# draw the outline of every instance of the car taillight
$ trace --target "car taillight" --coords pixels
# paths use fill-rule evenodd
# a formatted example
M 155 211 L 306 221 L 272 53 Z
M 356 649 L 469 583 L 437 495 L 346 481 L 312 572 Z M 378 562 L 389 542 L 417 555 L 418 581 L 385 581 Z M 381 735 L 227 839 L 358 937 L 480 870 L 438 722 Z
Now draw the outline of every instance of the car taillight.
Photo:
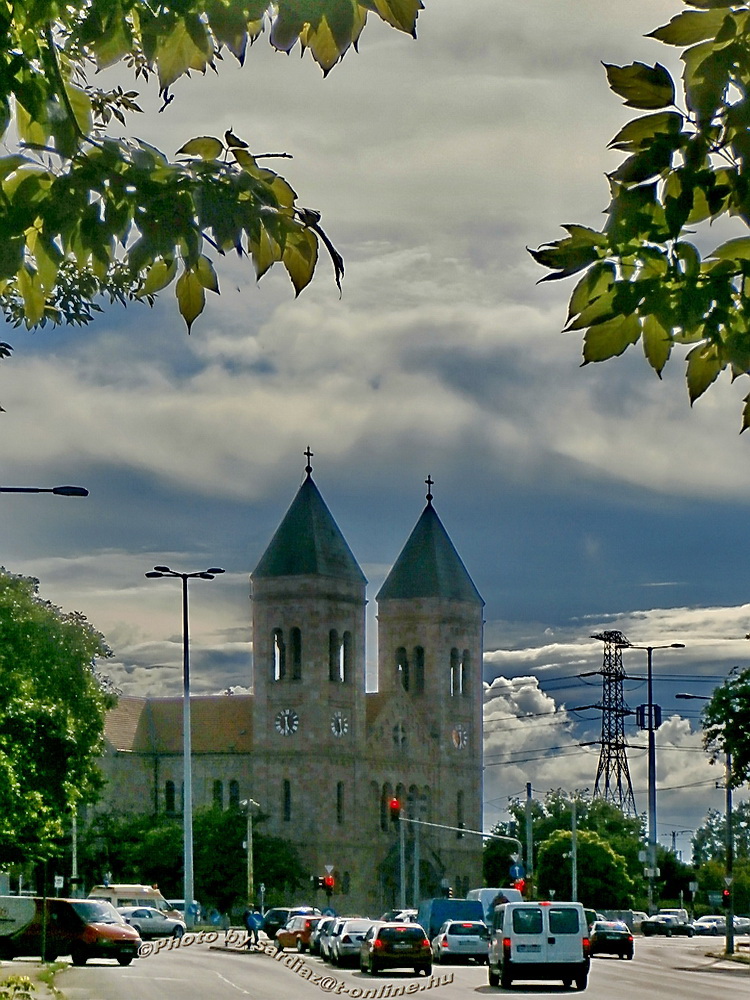
M 426 938 L 424 938 L 422 942 L 422 946 L 427 948 L 431 948 L 430 941 Z
M 444 936 L 441 943 L 443 947 L 448 948 L 449 946 L 447 936 Z
M 503 951 L 505 960 L 507 961 L 510 959 L 511 951 L 511 940 L 508 936 L 503 939 Z
M 381 939 L 377 938 L 376 938 L 373 943 L 373 947 L 376 949 L 380 949 L 384 947 L 384 943 Z
M 584 956 L 588 956 L 590 951 L 590 941 L 588 937 L 583 937 L 582 942 L 583 952 Z

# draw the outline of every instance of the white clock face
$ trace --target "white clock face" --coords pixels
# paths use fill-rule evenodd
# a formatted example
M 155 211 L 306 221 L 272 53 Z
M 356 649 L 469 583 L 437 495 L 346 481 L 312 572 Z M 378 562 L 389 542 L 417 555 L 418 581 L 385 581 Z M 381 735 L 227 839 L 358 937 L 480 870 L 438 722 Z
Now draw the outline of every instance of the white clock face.
M 463 749 L 467 746 L 468 740 L 468 734 L 466 728 L 460 723 L 453 728 L 451 735 L 452 743 L 456 749 Z
M 340 711 L 333 712 L 331 719 L 331 730 L 334 736 L 341 737 L 347 733 L 349 729 L 349 722 L 347 717 Z
M 283 709 L 276 714 L 275 721 L 275 728 L 281 735 L 289 736 L 293 734 L 297 731 L 299 724 L 299 715 L 292 709 Z

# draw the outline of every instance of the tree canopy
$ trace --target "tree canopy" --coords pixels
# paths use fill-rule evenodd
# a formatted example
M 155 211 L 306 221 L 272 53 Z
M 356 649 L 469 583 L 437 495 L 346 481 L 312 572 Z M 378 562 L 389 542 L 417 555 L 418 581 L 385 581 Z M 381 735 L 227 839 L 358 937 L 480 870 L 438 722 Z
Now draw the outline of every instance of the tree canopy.
M 565 331 L 583 331 L 583 364 L 611 359 L 640 340 L 647 362 L 660 376 L 676 345 L 686 345 L 687 385 L 691 405 L 727 369 L 733 379 L 750 373 L 750 237 L 746 231 L 750 221 L 750 4 L 745 0 L 681 0 L 687 8 L 647 36 L 683 51 L 681 88 L 663 65 L 635 62 L 625 66 L 605 65 L 609 86 L 637 115 L 614 136 L 609 147 L 627 154 L 619 167 L 608 175 L 610 198 L 603 229 L 565 224 L 566 237 L 529 251 L 536 261 L 551 271 L 542 282 L 581 274 L 570 300 Z M 750 394 L 745 397 L 741 429 L 750 427 Z M 708 230 L 711 226 L 732 237 L 716 244 Z M 715 226 L 722 217 L 733 224 Z
M 702 713 L 705 746 L 712 754 L 714 760 L 727 753 L 731 755 L 730 785 L 735 788 L 750 780 L 750 667 L 731 676 L 716 690 Z
M 38 581 L 0 571 L 0 864 L 29 863 L 50 857 L 76 804 L 94 801 L 101 779 L 97 763 L 103 744 L 104 715 L 115 699 L 104 691 L 94 668 L 97 658 L 109 655 L 102 637 L 79 613 L 66 613 L 37 596 Z
M 578 898 L 586 905 L 602 909 L 619 909 L 631 906 L 633 901 L 634 882 L 628 875 L 625 857 L 616 852 L 604 838 L 593 832 L 582 830 L 577 834 L 577 864 Z M 558 899 L 570 899 L 572 887 L 572 831 L 557 830 L 540 845 L 536 871 L 538 892 L 544 898 L 553 890 Z
M 275 263 L 282 263 L 297 294 L 312 280 L 321 240 L 332 258 L 337 284 L 343 275 L 344 262 L 320 226 L 320 212 L 300 206 L 293 188 L 267 164 L 267 156 L 227 129 L 222 135 L 188 136 L 173 158 L 146 142 L 107 134 L 108 126 L 140 111 L 137 90 L 103 89 L 89 82 L 94 73 L 121 63 L 145 84 L 155 79 L 165 106 L 174 99 L 170 87 L 183 76 L 219 69 L 224 52 L 243 63 L 250 45 L 264 33 L 275 49 L 289 53 L 299 42 L 326 74 L 359 39 L 369 13 L 413 36 L 422 0 L 29 0 L 22 3 L 0 0 L 0 131 L 10 152 L 0 158 L 0 310 L 14 325 L 84 324 L 101 308 L 99 300 L 124 303 L 135 299 L 152 303 L 157 294 L 171 284 L 188 329 L 204 308 L 206 291 L 220 291 L 214 261 L 229 250 L 251 258 L 259 278 Z M 7 357 L 12 347 L 0 343 L 0 358 Z

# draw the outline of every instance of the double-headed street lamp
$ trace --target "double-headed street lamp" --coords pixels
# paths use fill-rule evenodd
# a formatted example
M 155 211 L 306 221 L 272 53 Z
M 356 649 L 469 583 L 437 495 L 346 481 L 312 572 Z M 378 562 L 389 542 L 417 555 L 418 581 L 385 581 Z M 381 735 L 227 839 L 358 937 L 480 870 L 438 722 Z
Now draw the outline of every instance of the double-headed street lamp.
M 648 734 L 648 893 L 648 905 L 649 913 L 653 913 L 654 895 L 654 880 L 656 873 L 657 849 L 656 775 L 656 759 L 655 736 L 655 709 L 659 708 L 653 704 L 653 684 L 652 661 L 653 651 L 657 649 L 685 648 L 683 643 L 675 643 L 660 645 L 637 645 L 628 643 L 626 648 L 647 651 L 647 706 L 646 727 Z
M 191 724 L 189 673 L 188 579 L 201 579 L 212 580 L 217 575 L 225 573 L 222 568 L 213 567 L 206 570 L 189 573 L 176 572 L 166 566 L 155 566 L 153 570 L 144 574 L 148 578 L 172 577 L 182 580 L 183 632 L 183 824 L 184 846 L 184 906 L 185 920 L 188 927 L 192 927 L 195 919 L 194 904 L 193 845 L 192 816 Z
M 726 938 L 725 950 L 726 954 L 734 954 L 734 907 L 733 874 L 734 846 L 732 786 L 731 782 L 732 774 L 732 758 L 729 752 L 725 750 L 725 795 L 726 817 L 726 850 L 725 883 L 729 894 L 728 899 L 729 904 L 727 909 L 725 934 Z M 711 696 L 705 696 L 689 693 L 676 693 L 675 698 L 685 700 L 693 700 L 712 701 Z

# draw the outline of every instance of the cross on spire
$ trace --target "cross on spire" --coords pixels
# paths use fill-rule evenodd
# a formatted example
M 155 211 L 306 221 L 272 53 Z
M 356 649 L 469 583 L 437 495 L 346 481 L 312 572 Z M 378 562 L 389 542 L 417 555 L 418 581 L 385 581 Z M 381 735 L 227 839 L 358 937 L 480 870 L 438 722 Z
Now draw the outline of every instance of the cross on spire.
M 312 471 L 311 459 L 313 455 L 309 445 L 308 446 L 304 453 L 307 459 L 307 464 L 305 469 L 307 476 L 311 475 Z
M 425 482 L 428 488 L 428 493 L 427 491 L 426 498 L 429 504 L 432 502 L 433 496 L 431 490 L 432 485 L 434 485 L 434 482 L 431 477 L 429 473 Z

